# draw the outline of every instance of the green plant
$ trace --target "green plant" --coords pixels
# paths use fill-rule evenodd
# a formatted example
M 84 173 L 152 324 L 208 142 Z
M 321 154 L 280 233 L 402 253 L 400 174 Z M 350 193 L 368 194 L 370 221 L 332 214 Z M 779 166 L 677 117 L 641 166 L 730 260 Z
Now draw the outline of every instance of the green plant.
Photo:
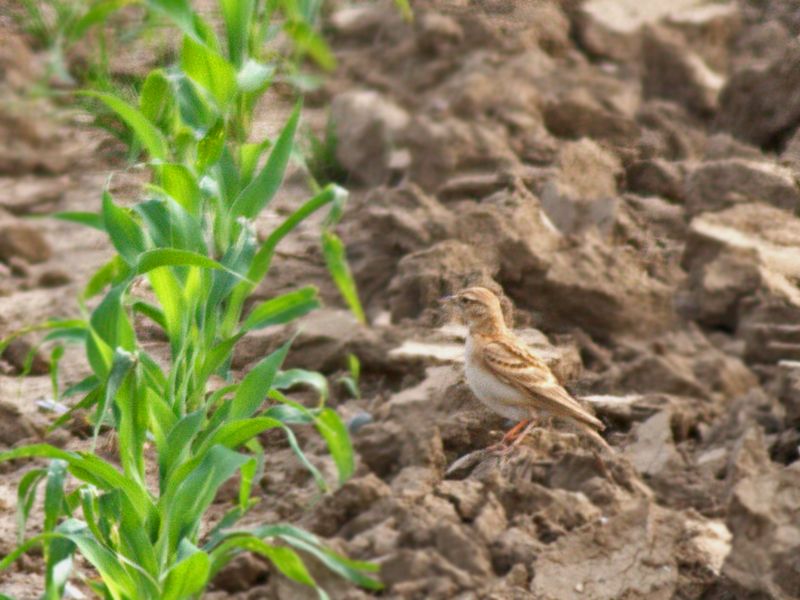
M 20 0 L 22 11 L 18 15 L 18 19 L 25 31 L 48 51 L 48 72 L 61 81 L 72 83 L 72 77 L 66 65 L 66 55 L 71 48 L 80 41 L 85 39 L 91 30 L 97 30 L 96 43 L 99 56 L 97 65 L 91 65 L 89 69 L 95 69 L 100 65 L 107 65 L 106 38 L 101 26 L 105 24 L 109 16 L 127 4 L 131 4 L 132 0 Z
M 329 120 L 322 136 L 317 136 L 311 131 L 307 131 L 306 138 L 305 166 L 312 179 L 312 184 L 316 186 L 332 183 L 342 185 L 347 182 L 348 174 L 345 168 L 341 165 L 336 156 L 338 141 L 335 124 Z
M 401 13 L 406 19 L 410 21 L 413 17 L 413 13 L 410 4 L 409 0 L 394 0 L 395 5 Z
M 350 395 L 357 399 L 361 398 L 360 383 L 360 378 L 361 366 L 358 357 L 354 354 L 350 353 L 348 356 L 348 375 L 341 376 L 338 380 L 347 390 Z
M 301 111 L 299 103 L 275 141 L 248 142 L 252 109 L 269 84 L 270 69 L 250 56 L 259 21 L 255 0 L 220 0 L 224 40 L 181 0 L 162 0 L 149 3 L 172 19 L 184 33 L 179 66 L 169 70 L 156 69 L 146 77 L 136 104 L 105 92 L 85 92 L 113 110 L 129 127 L 148 158 L 152 176 L 145 200 L 130 208 L 120 206 L 105 192 L 100 212 L 62 213 L 56 216 L 106 232 L 117 254 L 92 276 L 80 298 L 81 318 L 44 323 L 45 341 L 82 344 L 92 375 L 62 392 L 61 397 L 84 396 L 52 425 L 58 427 L 79 411 L 91 411 L 94 441 L 105 426 L 116 430 L 119 467 L 91 452 L 65 451 L 43 443 L 0 453 L 0 461 L 33 457 L 51 458 L 48 469 L 36 468 L 25 474 L 18 489 L 21 532 L 25 526 L 39 486 L 44 482 L 44 529 L 0 561 L 3 569 L 36 544 L 44 547 L 46 598 L 60 598 L 71 574 L 72 556 L 78 551 L 100 576 L 88 582 L 97 594 L 115 599 L 198 597 L 216 573 L 240 551 L 260 553 L 292 580 L 317 587 L 297 551 L 313 556 L 342 577 L 373 590 L 381 585 L 366 575 L 374 566 L 351 561 L 324 548 L 314 536 L 288 525 L 267 525 L 247 530 L 236 529 L 236 523 L 256 502 L 251 493 L 265 466 L 258 435 L 272 429 L 283 431 L 293 451 L 323 490 L 329 486 L 301 449 L 290 426 L 313 425 L 326 442 L 342 483 L 353 472 L 353 455 L 347 431 L 336 412 L 325 406 L 327 385 L 322 375 L 304 370 L 281 370 L 290 342 L 266 357 L 236 383 L 230 375 L 230 360 L 237 343 L 250 331 L 294 320 L 319 306 L 316 289 L 307 286 L 256 304 L 246 311 L 248 297 L 268 274 L 277 244 L 310 214 L 329 206 L 321 241 L 326 262 L 347 303 L 364 319 L 340 241 L 330 230 L 340 217 L 346 193 L 332 184 L 317 192 L 260 242 L 251 223 L 279 190 L 291 153 Z M 238 503 L 202 538 L 201 526 L 221 484 L 239 473 Z M 146 320 L 168 339 L 169 358 L 158 360 L 139 343 L 135 321 Z M 289 399 L 281 391 L 302 383 L 319 391 L 319 405 L 310 409 Z M 59 393 L 56 370 L 61 351 L 54 351 L 54 392 Z M 226 382 L 216 390 L 209 384 L 215 374 Z M 68 492 L 67 473 L 79 482 Z

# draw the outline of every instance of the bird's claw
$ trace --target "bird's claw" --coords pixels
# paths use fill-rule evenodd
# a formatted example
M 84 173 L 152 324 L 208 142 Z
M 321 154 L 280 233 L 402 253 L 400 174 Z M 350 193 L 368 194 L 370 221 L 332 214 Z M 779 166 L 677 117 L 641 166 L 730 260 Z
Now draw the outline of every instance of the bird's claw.
M 506 457 L 512 453 L 528 435 L 533 428 L 537 426 L 536 420 L 523 420 L 505 434 L 501 441 L 490 446 L 485 450 L 497 453 L 502 457 Z

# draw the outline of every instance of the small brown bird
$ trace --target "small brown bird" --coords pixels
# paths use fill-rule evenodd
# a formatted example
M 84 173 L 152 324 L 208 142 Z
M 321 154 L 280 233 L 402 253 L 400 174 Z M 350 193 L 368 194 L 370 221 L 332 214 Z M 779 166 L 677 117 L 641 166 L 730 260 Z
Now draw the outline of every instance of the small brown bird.
M 504 437 L 498 446 L 509 450 L 523 439 L 539 419 L 553 417 L 567 418 L 604 448 L 610 448 L 597 432 L 604 429 L 603 423 L 591 414 L 562 387 L 547 365 L 531 353 L 525 344 L 514 335 L 505 324 L 499 300 L 495 294 L 483 287 L 470 287 L 442 300 L 456 307 L 469 328 L 466 344 L 465 372 L 467 383 L 479 400 L 495 412 L 507 418 L 519 421 Z

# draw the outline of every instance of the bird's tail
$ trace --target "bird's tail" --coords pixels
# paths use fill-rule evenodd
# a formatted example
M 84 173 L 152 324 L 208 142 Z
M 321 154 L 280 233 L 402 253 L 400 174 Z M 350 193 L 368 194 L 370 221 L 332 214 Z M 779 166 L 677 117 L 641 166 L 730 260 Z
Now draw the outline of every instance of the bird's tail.
M 594 428 L 590 427 L 583 427 L 582 429 L 591 440 L 597 445 L 601 448 L 614 455 L 614 450 L 598 432 Z

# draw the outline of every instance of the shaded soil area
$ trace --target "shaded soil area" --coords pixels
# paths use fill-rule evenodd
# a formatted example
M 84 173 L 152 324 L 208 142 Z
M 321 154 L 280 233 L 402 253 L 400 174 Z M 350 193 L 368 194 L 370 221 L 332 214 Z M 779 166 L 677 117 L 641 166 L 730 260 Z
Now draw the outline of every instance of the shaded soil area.
M 329 306 L 304 318 L 287 365 L 321 370 L 333 383 L 333 403 L 350 425 L 359 460 L 356 476 L 336 491 L 323 496 L 279 436 L 264 436 L 268 466 L 250 522 L 292 520 L 354 558 L 376 561 L 389 598 L 596 599 L 641 598 L 800 598 L 800 187 L 800 19 L 793 1 L 627 0 L 418 0 L 413 23 L 404 22 L 390 2 L 339 3 L 326 14 L 325 27 L 340 67 L 310 99 L 305 122 L 319 132 L 330 118 L 338 139 L 335 155 L 352 197 L 340 228 L 371 324 L 361 327 L 346 313 L 326 276 L 313 221 L 290 237 L 261 293 L 266 298 L 305 281 L 318 283 Z M 0 26 L 0 338 L 23 325 L 74 313 L 74 297 L 110 252 L 101 235 L 33 216 L 54 210 L 93 210 L 110 173 L 114 196 L 134 200 L 143 175 L 125 164 L 112 142 L 52 100 L 32 100 L 25 90 L 43 73 L 41 56 L 5 17 Z M 464 328 L 447 324 L 436 299 L 475 283 L 500 293 L 520 335 L 602 419 L 615 454 L 602 457 L 562 424 L 539 430 L 508 460 L 484 451 L 510 425 L 481 407 L 462 380 Z M 0 360 L 0 447 L 41 440 L 51 419 L 45 349 L 30 376 L 19 377 L 26 349 L 16 346 Z M 283 579 L 259 559 L 242 556 L 219 576 L 207 597 L 295 599 L 315 596 Z M 30 465 L 5 465 L 0 490 L 0 555 L 14 547 L 16 482 Z M 0 590 L 27 599 L 40 594 L 41 557 L 31 556 L 0 576 Z M 287 339 L 295 330 L 276 328 L 245 338 L 233 364 L 243 370 Z M 264 231 L 307 194 L 297 172 L 258 226 Z M 352 352 L 362 360 L 361 398 L 353 399 L 338 382 Z M 278 129 L 289 102 L 276 95 L 264 109 L 257 130 L 271 134 Z M 317 567 L 314 574 L 336 600 L 369 597 Z M 335 469 L 312 431 L 297 431 L 321 471 L 334 480 Z M 77 427 L 52 433 L 48 441 L 70 448 L 85 445 L 85 433 Z M 62 362 L 64 384 L 78 381 L 86 371 L 80 356 L 68 354 Z M 235 492 L 217 498 L 219 515 Z

